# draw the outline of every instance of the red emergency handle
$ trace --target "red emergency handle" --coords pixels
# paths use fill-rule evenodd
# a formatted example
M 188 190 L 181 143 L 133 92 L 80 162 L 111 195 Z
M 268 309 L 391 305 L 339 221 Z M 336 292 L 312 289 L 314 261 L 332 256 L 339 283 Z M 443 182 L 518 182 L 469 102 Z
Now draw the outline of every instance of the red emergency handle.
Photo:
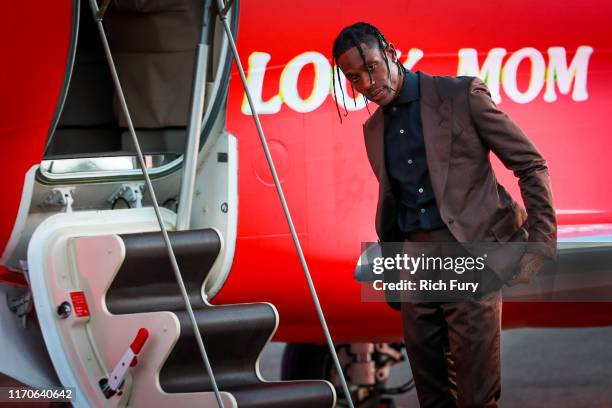
M 134 340 L 131 344 L 130 347 L 134 354 L 138 354 L 144 345 L 144 344 L 148 338 L 149 334 L 148 330 L 145 328 L 140 328 L 135 339 Z

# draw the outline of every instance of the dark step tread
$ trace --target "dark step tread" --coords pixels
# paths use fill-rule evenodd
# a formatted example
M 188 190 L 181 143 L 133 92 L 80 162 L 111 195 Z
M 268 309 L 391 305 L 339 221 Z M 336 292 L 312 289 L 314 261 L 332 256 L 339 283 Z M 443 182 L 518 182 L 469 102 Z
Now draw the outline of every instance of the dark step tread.
M 322 408 L 333 407 L 336 399 L 334 390 L 329 382 L 315 380 L 272 382 L 263 382 L 259 382 L 246 385 L 236 386 L 225 386 L 220 382 L 218 382 L 219 389 L 230 393 L 235 397 L 240 408 Z M 206 392 L 212 390 L 206 385 L 191 380 L 189 387 L 182 387 L 182 390 L 163 390 L 170 393 L 189 392 Z
M 227 390 L 233 394 L 241 408 L 284 408 L 288 407 L 295 408 L 317 408 L 332 407 L 335 405 L 336 397 L 335 392 L 330 383 L 323 381 L 314 381 L 277 382 L 261 383 L 255 387 L 246 387 Z
M 276 326 L 277 316 L 275 309 L 271 304 L 265 303 L 253 303 L 249 304 L 241 304 L 210 306 L 194 309 L 194 314 L 201 330 L 213 335 L 227 333 L 240 333 L 255 330 L 259 331 L 264 330 L 270 335 Z M 187 336 L 188 337 L 193 336 L 193 328 L 186 310 L 174 311 L 181 325 L 181 337 Z
M 167 248 L 160 232 L 119 235 L 124 243 L 126 252 L 124 260 L 106 295 L 106 303 L 110 312 L 116 314 L 137 313 L 170 310 L 168 311 L 180 310 L 185 308 L 169 258 Z M 169 235 L 185 286 L 193 307 L 205 306 L 201 296 L 201 289 L 208 274 L 220 251 L 221 241 L 216 231 L 212 229 L 170 232 Z
M 196 317 L 213 370 L 217 381 L 227 387 L 234 387 L 251 384 L 258 382 L 255 367 L 259 356 L 275 330 L 277 318 L 272 306 L 264 303 L 256 304 L 217 306 L 195 311 Z M 189 388 L 198 384 L 210 384 L 202 362 L 192 326 L 186 312 L 176 312 L 182 331 L 177 342 L 160 371 L 160 385 L 168 392 L 182 392 L 184 386 Z

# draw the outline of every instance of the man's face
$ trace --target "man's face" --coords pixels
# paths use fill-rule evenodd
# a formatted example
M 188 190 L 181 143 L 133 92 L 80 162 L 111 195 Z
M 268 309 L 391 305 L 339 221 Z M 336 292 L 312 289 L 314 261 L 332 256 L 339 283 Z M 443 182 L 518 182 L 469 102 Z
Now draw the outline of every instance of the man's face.
M 381 106 L 387 105 L 394 99 L 401 85 L 401 78 L 399 75 L 398 68 L 394 62 L 396 58 L 394 46 L 390 43 L 385 51 L 388 61 L 391 75 L 389 75 L 384 59 L 382 51 L 377 47 L 370 48 L 366 43 L 360 43 L 366 62 L 365 66 L 357 47 L 352 47 L 338 57 L 337 61 L 338 65 L 355 90 L 362 94 L 368 99 Z M 370 73 L 368 76 L 368 69 Z

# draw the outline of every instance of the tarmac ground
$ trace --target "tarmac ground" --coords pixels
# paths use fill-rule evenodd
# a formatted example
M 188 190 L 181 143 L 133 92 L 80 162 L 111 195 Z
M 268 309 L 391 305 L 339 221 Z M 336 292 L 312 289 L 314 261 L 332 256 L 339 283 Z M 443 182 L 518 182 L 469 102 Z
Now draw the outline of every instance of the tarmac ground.
M 612 408 L 612 327 L 564 329 L 520 329 L 504 331 L 502 335 L 502 396 L 498 405 L 502 408 L 544 408 L 548 407 L 563 408 Z M 270 343 L 261 358 L 260 371 L 265 380 L 278 380 L 280 376 L 280 363 L 285 343 Z M 408 362 L 397 365 L 392 371 L 390 384 L 400 384 L 411 376 Z M 419 407 L 415 390 L 394 398 L 397 408 L 406 408 Z M 26 403 L 0 404 L 1 407 L 33 408 L 38 407 L 62 407 L 66 404 L 42 404 Z M 19 382 L 0 374 L 0 387 L 21 386 Z

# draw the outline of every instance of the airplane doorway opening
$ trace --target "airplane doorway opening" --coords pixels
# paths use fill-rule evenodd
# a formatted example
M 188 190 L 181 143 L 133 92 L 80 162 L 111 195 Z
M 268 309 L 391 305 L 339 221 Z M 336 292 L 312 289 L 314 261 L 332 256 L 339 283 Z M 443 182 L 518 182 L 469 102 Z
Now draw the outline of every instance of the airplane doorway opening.
M 150 3 L 135 1 L 120 2 L 109 8 L 104 18 L 107 29 L 107 35 L 130 112 L 147 164 L 153 177 L 180 169 L 186 146 L 186 135 L 195 62 L 194 46 L 199 41 L 204 2 L 186 0 L 174 2 Z M 91 13 L 85 2 L 74 0 L 72 37 L 66 76 L 53 123 L 50 130 L 40 171 L 43 179 L 91 178 L 123 175 L 133 177 L 139 173 L 135 150 L 123 115 Z M 211 44 L 205 78 L 206 95 L 200 144 L 200 150 L 204 147 L 207 140 L 225 120 L 225 104 L 230 75 L 231 57 L 226 48 L 222 26 L 214 19 L 210 23 L 208 36 Z M 237 30 L 238 18 L 237 14 L 232 14 L 230 24 L 233 30 Z

